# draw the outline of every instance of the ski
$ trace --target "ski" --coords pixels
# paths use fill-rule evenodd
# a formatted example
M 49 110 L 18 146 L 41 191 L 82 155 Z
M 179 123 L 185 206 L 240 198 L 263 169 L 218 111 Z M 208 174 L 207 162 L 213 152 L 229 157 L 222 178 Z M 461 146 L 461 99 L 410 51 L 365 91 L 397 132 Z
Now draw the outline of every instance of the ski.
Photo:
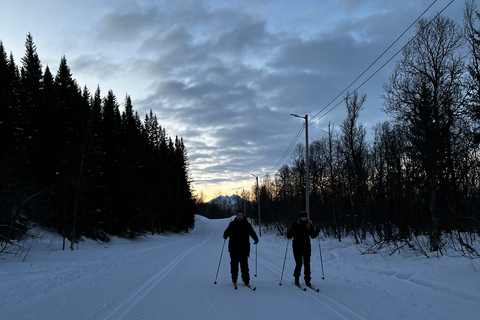
M 316 292 L 319 292 L 319 288 L 316 288 L 311 285 L 309 286 L 307 286 L 307 287 Z
M 253 287 L 249 285 L 245 284 L 243 284 L 251 290 L 254 291 L 256 291 L 256 287 Z M 236 283 L 233 283 L 235 290 L 238 290 L 238 287 Z
M 256 287 L 251 287 L 249 284 L 245 284 L 245 286 L 247 286 L 249 288 L 253 291 L 257 290 L 256 289 Z
M 302 291 L 306 291 L 306 287 L 303 287 L 299 284 L 295 284 L 294 282 L 294 284 L 298 289 Z

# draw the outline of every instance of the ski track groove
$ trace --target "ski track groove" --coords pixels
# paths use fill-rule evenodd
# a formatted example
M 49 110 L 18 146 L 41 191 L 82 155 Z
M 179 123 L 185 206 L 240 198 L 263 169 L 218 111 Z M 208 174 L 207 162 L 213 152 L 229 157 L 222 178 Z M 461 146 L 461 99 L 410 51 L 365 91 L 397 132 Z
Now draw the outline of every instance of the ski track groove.
M 474 295 L 466 294 L 459 290 L 446 286 L 416 276 L 415 272 L 404 272 L 395 270 L 375 269 L 359 266 L 348 267 L 348 268 L 354 270 L 364 271 L 379 275 L 382 275 L 394 281 L 397 281 L 412 286 L 430 289 L 435 292 L 455 297 L 477 302 L 480 302 L 480 295 Z M 345 276 L 335 273 L 330 273 L 340 278 L 346 278 Z M 336 261 L 338 261 L 338 253 L 333 252 Z
M 116 320 L 120 320 L 126 317 L 130 311 L 162 281 L 180 262 L 184 258 L 193 251 L 203 245 L 214 236 L 212 231 L 209 237 L 197 245 L 192 247 L 178 255 L 178 256 L 160 270 L 147 281 L 131 294 L 126 297 L 123 301 L 114 308 L 107 314 L 100 319 L 109 320 L 109 319 Z
M 319 292 L 315 292 L 306 290 L 305 294 L 309 294 L 311 297 L 342 318 L 346 320 L 353 320 L 352 316 L 357 319 L 368 320 L 353 310 L 344 305 L 329 297 L 320 290 Z M 258 258 L 258 261 L 272 271 L 281 274 L 281 269 L 278 268 L 270 263 L 266 261 L 262 258 Z M 327 303 L 321 300 L 318 296 L 320 294 L 331 302 Z M 291 281 L 293 281 L 293 277 L 284 273 L 284 277 L 289 277 Z

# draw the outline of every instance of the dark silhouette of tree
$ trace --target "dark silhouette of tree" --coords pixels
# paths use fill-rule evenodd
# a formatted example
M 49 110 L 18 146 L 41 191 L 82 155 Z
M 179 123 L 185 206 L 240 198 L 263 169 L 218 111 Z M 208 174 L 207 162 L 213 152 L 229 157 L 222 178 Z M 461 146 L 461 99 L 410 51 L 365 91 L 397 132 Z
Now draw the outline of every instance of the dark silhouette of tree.
M 462 45 L 461 30 L 455 22 L 447 18 L 439 17 L 431 22 L 425 19 L 419 20 L 417 37 L 403 50 L 403 59 L 397 63 L 396 69 L 390 78 L 390 82 L 386 87 L 385 104 L 387 112 L 394 115 L 396 121 L 404 123 L 407 128 L 406 132 L 409 143 L 409 155 L 416 164 L 416 169 L 420 170 L 417 174 L 421 186 L 420 191 L 425 202 L 421 214 L 425 216 L 422 219 L 429 231 L 431 252 L 439 250 L 441 229 L 447 226 L 452 193 L 457 183 L 453 166 L 452 149 L 457 132 L 457 124 L 462 108 L 459 97 L 462 88 L 461 77 L 463 70 L 463 58 L 459 50 Z
M 365 138 L 366 136 L 366 131 L 358 121 L 359 115 L 366 98 L 366 96 L 362 96 L 359 100 L 357 91 L 350 95 L 349 93 L 345 99 L 348 114 L 341 127 L 342 132 L 341 141 L 339 145 L 340 151 L 342 155 L 348 180 L 349 194 L 351 209 L 351 214 L 353 222 L 354 230 L 356 230 L 358 221 L 357 217 L 361 218 L 362 239 L 366 238 L 366 214 L 367 186 L 367 160 L 368 152 Z M 355 232 L 356 241 L 359 241 L 356 234 Z
M 468 2 L 467 1 L 464 13 L 464 27 L 470 55 L 470 60 L 468 65 L 467 90 L 467 109 L 473 122 L 473 127 L 472 134 L 474 137 L 474 143 L 479 144 L 480 142 L 480 29 L 480 14 L 476 11 L 477 7 L 475 1 L 472 0 Z
M 25 195 L 24 184 L 23 162 L 22 159 L 23 153 L 19 147 L 19 137 L 21 128 L 19 126 L 19 84 L 20 80 L 19 73 L 12 55 L 8 58 L 2 42 L 0 40 L 0 252 L 3 252 L 12 239 L 20 239 L 28 227 L 28 223 L 23 219 L 21 213 L 18 208 L 22 202 Z
M 192 181 L 189 175 L 189 164 L 187 151 L 182 138 L 178 138 L 178 135 L 175 140 L 174 160 L 173 163 L 175 168 L 173 171 L 175 172 L 174 185 L 176 181 L 176 196 L 174 202 L 176 214 L 177 215 L 176 228 L 179 231 L 187 231 L 194 226 L 194 217 L 193 213 L 195 208 L 195 201 L 191 191 L 192 189 Z
M 13 240 L 26 234 L 28 228 L 37 225 L 54 228 L 64 236 L 64 248 L 68 239 L 72 250 L 82 235 L 108 242 L 109 234 L 134 237 L 147 231 L 154 233 L 168 230 L 187 231 L 194 226 L 194 200 L 189 172 L 188 156 L 182 138 L 177 138 L 174 143 L 151 111 L 143 123 L 138 113 L 134 111 L 131 97 L 126 95 L 124 112 L 120 113 L 117 100 L 112 91 L 102 98 L 99 86 L 92 97 L 86 86 L 82 91 L 72 75 L 65 56 L 61 57 L 57 73 L 53 76 L 48 65 L 42 73 L 42 66 L 32 36 L 28 33 L 25 44 L 26 50 L 19 72 L 11 55 L 9 60 L 0 41 L 0 131 L 1 135 L 0 172 L 0 251 Z

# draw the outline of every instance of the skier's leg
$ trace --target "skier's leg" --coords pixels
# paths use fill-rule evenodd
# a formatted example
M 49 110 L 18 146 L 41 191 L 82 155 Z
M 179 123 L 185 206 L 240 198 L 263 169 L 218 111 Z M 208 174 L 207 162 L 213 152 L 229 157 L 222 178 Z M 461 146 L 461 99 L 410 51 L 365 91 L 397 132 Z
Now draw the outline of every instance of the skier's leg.
M 249 281 L 250 279 L 249 275 L 248 256 L 242 256 L 240 260 L 240 264 L 242 280 L 245 284 L 249 285 Z
M 310 264 L 311 256 L 311 252 L 312 251 L 308 250 L 307 251 L 303 253 L 304 271 L 304 275 L 305 283 L 308 285 L 310 285 L 311 277 L 311 269 Z
M 293 252 L 296 265 L 294 271 L 295 283 L 298 284 L 299 282 L 299 278 L 301 273 L 302 261 L 302 253 L 297 250 L 293 249 L 295 250 Z
M 232 281 L 233 283 L 237 283 L 238 274 L 239 268 L 238 269 L 239 260 L 237 255 L 230 253 L 231 263 L 230 262 L 231 268 L 231 273 Z

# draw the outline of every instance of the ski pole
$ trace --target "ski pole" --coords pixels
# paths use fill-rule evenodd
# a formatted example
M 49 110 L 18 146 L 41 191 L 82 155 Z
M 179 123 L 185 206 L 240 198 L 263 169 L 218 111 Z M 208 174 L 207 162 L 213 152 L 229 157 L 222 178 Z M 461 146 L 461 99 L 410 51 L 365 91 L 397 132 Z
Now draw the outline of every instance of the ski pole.
M 320 256 L 322 271 L 322 280 L 325 280 L 324 273 L 323 262 L 321 250 L 320 240 L 320 238 L 318 242 L 319 244 L 319 248 Z
M 288 246 L 289 239 L 287 239 L 287 243 L 285 253 L 284 261 L 282 269 L 281 277 L 279 285 L 282 285 L 282 282 L 284 270 L 286 259 L 287 254 Z
M 216 277 L 214 283 L 215 284 L 217 284 L 217 279 L 218 275 L 221 262 L 223 254 L 225 244 L 226 240 L 225 238 L 224 241 L 222 248 L 219 264 L 217 270 Z
M 258 261 L 257 256 L 258 249 L 257 245 L 258 247 L 257 243 L 255 246 L 256 246 L 255 265 L 255 272 L 254 277 L 257 277 L 257 259 Z

